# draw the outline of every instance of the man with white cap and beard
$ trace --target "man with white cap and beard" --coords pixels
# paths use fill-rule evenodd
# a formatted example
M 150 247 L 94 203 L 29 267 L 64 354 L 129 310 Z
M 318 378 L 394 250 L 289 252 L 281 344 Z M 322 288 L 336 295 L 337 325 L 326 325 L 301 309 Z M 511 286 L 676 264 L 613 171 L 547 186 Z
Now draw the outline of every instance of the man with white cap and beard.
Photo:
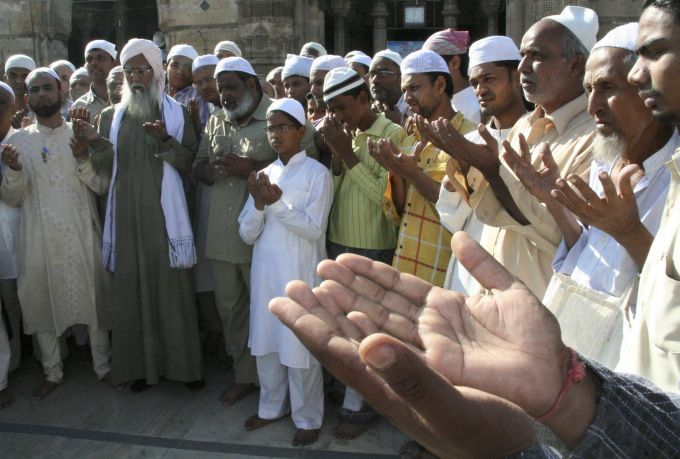
M 301 103 L 306 111 L 307 102 L 306 97 L 311 88 L 310 81 L 310 70 L 314 59 L 310 57 L 306 57 L 290 54 L 288 54 L 281 75 L 286 97 L 294 99 Z
M 112 294 L 113 378 L 116 383 L 132 381 L 131 390 L 137 393 L 160 381 L 161 377 L 186 383 L 192 391 L 203 386 L 195 295 L 190 270 L 196 260 L 193 235 L 180 173 L 189 173 L 197 146 L 196 135 L 186 109 L 163 92 L 164 73 L 160 48 L 149 40 L 131 39 L 121 51 L 121 61 L 126 79 L 121 103 L 102 112 L 98 132 L 80 120 L 76 122 L 90 142 L 93 156 L 112 162 L 112 173 L 105 218 L 103 263 L 112 274 Z
M 63 367 L 58 337 L 70 326 L 80 324 L 88 326 L 94 370 L 98 378 L 110 381 L 110 350 L 108 330 L 108 305 L 103 290 L 106 276 L 101 266 L 101 230 L 97 221 L 93 193 L 104 193 L 109 181 L 96 175 L 86 149 L 76 147 L 71 127 L 60 114 L 61 100 L 59 76 L 51 68 L 43 67 L 31 72 L 26 79 L 29 105 L 36 117 L 36 123 L 15 133 L 2 149 L 2 161 L 6 166 L 0 188 L 0 198 L 10 206 L 22 206 L 19 245 L 18 295 L 21 304 L 24 332 L 35 336 L 39 347 L 45 379 L 32 395 L 35 400 L 42 400 L 63 381 Z
M 31 57 L 20 54 L 9 56 L 5 63 L 4 74 L 4 81 L 13 89 L 15 96 L 15 103 L 16 107 L 12 122 L 12 126 L 16 129 L 20 128 L 24 117 L 28 115 L 30 111 L 25 102 L 26 89 L 25 82 L 26 77 L 31 71 L 36 69 L 35 61 Z
M 390 50 L 382 50 L 375 54 L 370 65 L 368 74 L 368 82 L 372 96 L 374 100 L 372 107 L 375 111 L 384 113 L 387 118 L 396 123 L 401 125 L 405 122 L 408 111 L 408 106 L 404 100 L 404 96 L 401 91 L 401 77 L 400 66 L 402 59 L 398 53 Z
M 85 52 L 85 66 L 91 79 L 91 86 L 89 91 L 85 95 L 74 101 L 73 108 L 79 108 L 83 107 L 88 110 L 90 117 L 90 121 L 94 121 L 95 117 L 100 114 L 102 110 L 108 106 L 108 94 L 106 80 L 111 69 L 116 66 L 117 51 L 114 44 L 104 40 L 93 40 L 86 45 Z

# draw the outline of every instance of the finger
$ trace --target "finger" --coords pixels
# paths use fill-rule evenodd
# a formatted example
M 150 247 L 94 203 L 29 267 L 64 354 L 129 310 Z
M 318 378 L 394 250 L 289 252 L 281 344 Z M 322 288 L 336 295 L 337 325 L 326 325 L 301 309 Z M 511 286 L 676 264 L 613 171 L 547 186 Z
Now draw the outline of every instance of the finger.
M 503 152 L 503 158 L 509 166 L 514 169 L 522 164 L 522 158 L 506 139 L 502 142 Z
M 372 334 L 380 332 L 380 330 L 370 318 L 365 314 L 361 312 L 357 311 L 352 311 L 345 317 L 354 324 L 361 333 L 362 339 Z
M 619 192 L 624 199 L 629 202 L 634 199 L 634 189 L 632 183 L 632 177 L 637 173 L 641 172 L 641 168 L 635 164 L 630 164 L 622 169 L 619 174 L 618 185 Z
M 572 174 L 567 179 L 579 192 L 586 202 L 590 204 L 596 203 L 600 198 L 584 180 L 578 175 Z
M 332 289 L 327 283 L 324 282 L 313 290 L 313 291 L 319 302 L 318 306 L 309 311 L 325 320 L 328 324 L 333 323 L 338 328 L 334 331 L 339 335 L 356 341 L 360 341 L 363 337 L 362 333 L 356 325 L 348 319 L 345 311 L 338 302 Z
M 458 260 L 482 286 L 489 290 L 495 289 L 502 290 L 508 290 L 517 280 L 505 268 L 465 232 L 459 231 L 454 234 L 452 238 L 451 245 L 453 252 Z
M 524 163 L 531 164 L 531 154 L 529 146 L 524 136 L 525 135 L 519 134 L 519 143 L 520 147 L 521 157 Z
M 480 123 L 478 127 L 478 132 L 484 141 L 487 146 L 493 150 L 497 155 L 498 147 L 498 142 L 489 131 L 484 124 Z
M 559 167 L 555 161 L 551 151 L 548 143 L 542 142 L 539 146 L 538 152 L 542 162 L 545 167 L 550 170 L 558 170 L 559 172 Z
M 616 187 L 613 182 L 610 176 L 605 171 L 601 171 L 598 175 L 598 178 L 602 186 L 605 197 L 609 203 L 617 202 L 618 198 L 618 193 Z M 599 205 L 599 198 L 597 202 Z
M 571 188 L 568 182 L 562 179 L 558 179 L 556 183 L 557 188 L 556 193 L 552 195 L 563 205 L 573 213 L 586 224 L 591 209 L 587 202 Z

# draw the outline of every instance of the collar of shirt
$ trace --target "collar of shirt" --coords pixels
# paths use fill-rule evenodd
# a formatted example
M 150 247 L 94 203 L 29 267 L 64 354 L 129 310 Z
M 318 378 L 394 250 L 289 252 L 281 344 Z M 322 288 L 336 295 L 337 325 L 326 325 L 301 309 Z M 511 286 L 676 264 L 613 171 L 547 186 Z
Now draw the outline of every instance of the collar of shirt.
M 301 151 L 292 156 L 289 160 L 287 164 L 283 164 L 283 163 L 280 158 L 280 157 L 276 160 L 277 164 L 278 162 L 282 168 L 288 168 L 303 160 L 306 156 L 306 152 L 305 150 L 301 150 Z
M 56 128 L 52 128 L 41 124 L 41 123 L 37 122 L 32 125 L 39 132 L 44 134 L 51 135 L 57 134 L 61 132 L 66 129 L 70 129 L 69 123 L 67 123 L 62 117 L 62 121 L 61 125 Z
M 101 102 L 108 105 L 108 101 L 100 98 L 96 94 L 94 90 L 94 86 L 95 85 L 91 84 L 90 89 L 86 95 L 88 99 L 88 103 L 91 103 L 96 100 Z
M 544 117 L 551 120 L 557 131 L 558 135 L 562 135 L 566 127 L 573 118 L 587 108 L 587 97 L 585 92 L 575 98 L 560 107 L 550 114 L 546 114 L 543 108 L 539 106 L 533 111 L 529 117 L 529 123 L 532 124 L 537 120 Z

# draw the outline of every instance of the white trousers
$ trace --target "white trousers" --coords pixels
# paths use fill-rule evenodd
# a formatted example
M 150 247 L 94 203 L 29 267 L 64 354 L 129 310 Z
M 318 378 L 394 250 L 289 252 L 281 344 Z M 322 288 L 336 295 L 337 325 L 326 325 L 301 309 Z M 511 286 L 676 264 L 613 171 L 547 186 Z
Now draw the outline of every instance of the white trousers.
M 35 332 L 35 337 L 40 349 L 41 361 L 46 378 L 50 382 L 61 383 L 63 379 L 63 365 L 60 347 L 59 337 L 53 332 Z M 93 363 L 93 368 L 99 380 L 111 371 L 110 361 L 111 357 L 111 352 L 109 334 L 107 330 L 95 331 L 90 330 L 89 333 Z
M 350 411 L 359 412 L 364 405 L 364 400 L 362 396 L 356 391 L 347 385 L 346 387 L 345 395 L 342 407 Z
M 274 419 L 284 416 L 290 411 L 293 422 L 297 428 L 308 430 L 321 428 L 324 412 L 323 380 L 321 366 L 314 358 L 310 356 L 310 367 L 306 369 L 293 368 L 280 364 L 279 353 L 271 353 L 263 356 L 256 356 L 257 371 L 260 382 L 260 392 L 258 416 L 263 419 Z
M 0 391 L 1 391 L 7 388 L 8 381 L 7 379 L 10 365 L 11 353 L 10 345 L 4 323 L 1 316 L 2 307 L 2 303 L 0 303 Z

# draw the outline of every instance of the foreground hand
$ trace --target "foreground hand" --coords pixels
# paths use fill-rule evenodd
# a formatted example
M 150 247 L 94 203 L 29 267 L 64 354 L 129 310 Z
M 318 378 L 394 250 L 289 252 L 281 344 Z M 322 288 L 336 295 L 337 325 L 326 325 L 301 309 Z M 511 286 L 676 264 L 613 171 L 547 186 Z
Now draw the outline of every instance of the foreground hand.
M 2 162 L 13 170 L 18 171 L 22 171 L 22 164 L 19 158 L 19 153 L 17 149 L 12 145 L 8 144 L 2 144 L 2 151 L 0 155 L 0 159 Z
M 90 119 L 91 115 L 89 111 L 86 107 L 73 107 L 69 109 L 69 115 L 72 121 L 78 120 L 82 120 L 86 123 L 90 123 Z
M 78 163 L 83 162 L 89 158 L 89 143 L 87 140 L 73 136 L 69 141 L 70 146 L 74 157 Z
M 466 387 L 455 387 L 432 368 L 410 347 L 385 334 L 376 334 L 364 339 L 359 346 L 353 338 L 359 338 L 361 334 L 357 327 L 347 319 L 334 302 L 334 297 L 322 288 L 312 290 L 299 280 L 287 285 L 286 292 L 290 298 L 276 298 L 270 302 L 270 310 L 286 325 L 293 330 L 301 341 L 330 372 L 363 395 L 368 403 L 411 437 L 441 458 L 482 457 L 501 457 L 523 450 L 535 443 L 531 419 L 516 406 L 490 394 Z
M 161 142 L 165 138 L 166 138 L 168 134 L 166 130 L 164 122 L 160 120 L 156 120 L 155 122 L 147 122 L 143 123 L 143 127 L 147 134 L 154 138 L 156 141 Z
M 498 146 L 497 142 L 489 132 L 484 125 L 480 124 L 478 131 L 481 136 L 484 140 L 486 144 L 477 144 L 468 140 L 454 128 L 448 120 L 441 118 L 431 123 L 435 135 L 439 138 L 437 145 L 440 149 L 454 158 L 462 165 L 470 165 L 476 168 L 486 176 L 497 173 L 500 166 L 500 162 L 498 154 Z
M 30 124 L 30 119 L 26 116 L 28 112 L 25 110 L 17 110 L 14 114 L 11 119 L 11 126 L 15 129 L 19 129 L 25 127 L 26 119 L 28 119 Z
M 83 120 L 79 119 L 73 119 L 72 122 L 74 134 L 77 140 L 82 141 L 93 142 L 99 139 L 99 134 L 94 126 Z
M 265 171 L 260 171 L 257 175 L 257 180 L 256 184 L 258 189 L 258 195 L 261 201 L 265 205 L 272 205 L 281 198 L 282 194 L 282 190 L 275 184 L 271 184 L 268 177 L 264 172 Z
M 368 147 L 369 153 L 376 161 L 393 175 L 408 179 L 413 172 L 420 171 L 418 165 L 420 154 L 424 146 L 424 142 L 417 142 L 412 153 L 412 154 L 403 153 L 390 139 L 380 139 L 378 140 L 369 140 Z
M 516 152 L 507 141 L 503 142 L 504 151 L 503 158 L 527 190 L 540 201 L 544 203 L 548 203 L 554 201 L 551 191 L 555 188 L 555 183 L 560 176 L 559 168 L 554 159 L 547 143 L 541 143 L 538 147 L 538 153 L 541 159 L 543 166 L 540 170 L 536 170 L 531 163 L 531 154 L 527 143 L 523 135 L 519 134 L 519 139 L 521 155 Z
M 325 143 L 330 150 L 333 156 L 342 158 L 348 151 L 352 153 L 352 135 L 334 116 L 327 116 L 319 129 L 320 132 Z
M 227 154 L 219 156 L 226 170 L 227 175 L 236 175 L 245 179 L 249 176 L 252 171 L 256 170 L 255 163 L 250 157 L 233 154 Z

